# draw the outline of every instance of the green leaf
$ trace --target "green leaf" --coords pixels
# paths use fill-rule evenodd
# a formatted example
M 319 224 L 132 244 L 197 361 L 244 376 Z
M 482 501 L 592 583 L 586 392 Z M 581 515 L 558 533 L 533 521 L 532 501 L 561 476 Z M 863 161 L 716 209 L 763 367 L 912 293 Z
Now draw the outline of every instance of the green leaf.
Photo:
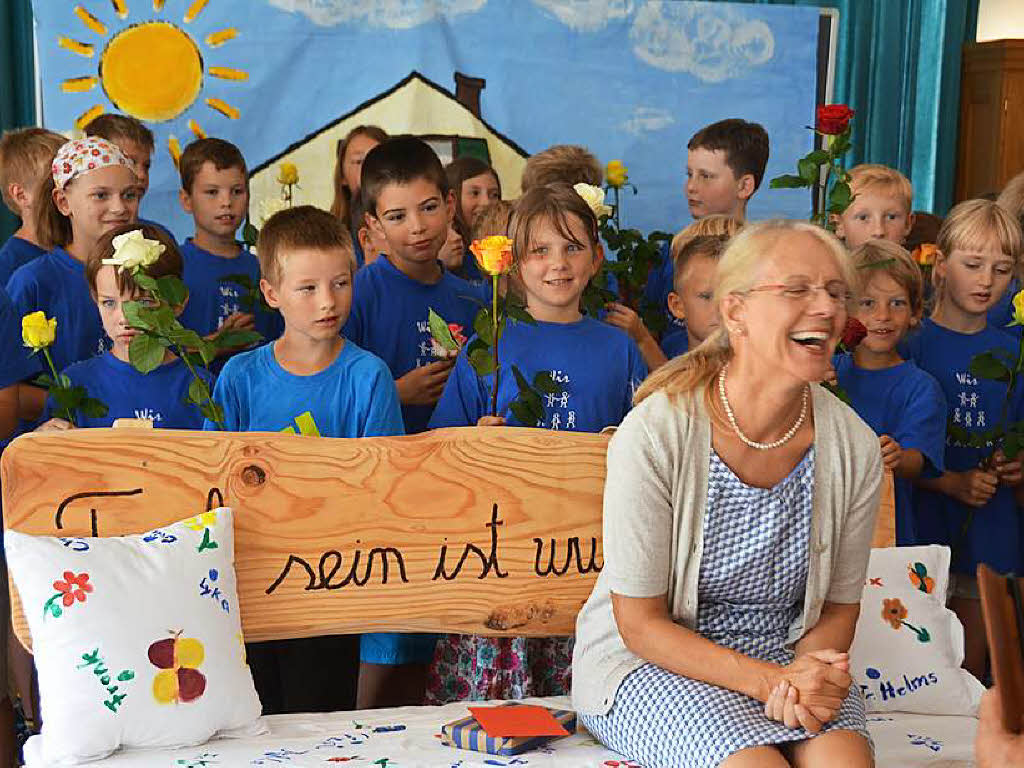
M 50 374 L 40 374 L 32 383 L 38 386 L 48 389 L 55 384 L 54 380 Z
M 841 213 L 847 209 L 852 201 L 852 192 L 850 186 L 846 182 L 840 181 L 834 184 L 829 194 L 829 211 L 833 213 Z
M 219 425 L 223 428 L 224 420 L 224 415 L 223 410 L 220 405 L 211 400 L 200 405 L 200 412 L 205 418 Z
M 1010 382 L 1011 370 L 991 352 L 984 352 L 973 357 L 970 364 L 969 369 L 971 375 L 990 380 Z
M 518 399 L 525 405 L 527 409 L 533 416 L 537 422 L 543 422 L 547 416 L 540 396 L 531 388 L 521 390 Z
M 830 158 L 829 153 L 823 149 L 819 149 L 811 152 L 804 158 L 818 165 L 828 163 Z
M 480 339 L 488 346 L 493 346 L 494 342 L 494 328 L 492 327 L 491 312 L 489 309 L 481 309 L 477 314 L 474 320 L 474 329 Z
M 233 349 L 241 347 L 247 347 L 262 341 L 264 337 L 258 332 L 253 330 L 246 330 L 231 328 L 220 332 L 213 338 L 212 342 L 217 349 Z
M 1021 439 L 1015 434 L 1007 436 L 1003 444 L 1003 449 L 1004 453 L 1008 459 L 1013 460 L 1017 457 L 1021 450 L 1022 446 Z
M 801 188 L 810 186 L 802 177 L 788 174 L 785 174 L 775 178 L 770 181 L 770 188 L 780 189 L 795 188 Z
M 159 291 L 157 281 L 145 273 L 140 271 L 134 275 L 134 280 L 138 287 L 145 291 L 155 294 Z
M 190 383 L 188 389 L 188 397 L 189 401 L 197 405 L 202 405 L 210 400 L 210 392 L 207 383 L 201 378 L 193 378 Z
M 536 321 L 529 313 L 526 309 L 510 303 L 506 308 L 507 316 L 514 322 L 534 325 Z
M 955 423 L 949 422 L 947 425 L 947 431 L 948 435 L 954 442 L 967 445 L 970 439 L 970 435 L 965 428 Z
M 515 364 L 511 366 L 517 387 L 521 395 L 525 391 L 530 389 L 531 387 L 530 383 Z
M 188 291 L 185 285 L 181 279 L 174 275 L 166 275 L 157 280 L 159 298 L 166 302 L 172 307 L 176 307 L 182 305 L 188 297 Z
M 428 322 L 431 335 L 435 341 L 445 349 L 451 351 L 459 350 L 459 346 L 452 334 L 447 322 L 431 308 L 429 307 Z
M 807 158 L 803 158 L 798 161 L 798 170 L 800 178 L 807 182 L 808 186 L 815 184 L 820 178 L 820 165 Z
M 185 328 L 178 323 L 168 332 L 166 337 L 171 343 L 180 347 L 196 349 L 202 343 L 202 339 L 195 331 Z
M 109 410 L 107 405 L 98 399 L 90 397 L 85 397 L 80 404 L 79 408 L 86 417 L 91 418 L 101 418 L 107 415 Z
M 247 220 L 244 225 L 242 231 L 242 236 L 243 240 L 247 245 L 254 246 L 258 242 L 259 231 Z
M 510 409 L 514 417 L 524 426 L 529 427 L 533 427 L 537 426 L 539 420 L 535 418 L 534 414 L 521 402 L 517 399 L 510 404 Z
M 561 393 L 561 387 L 554 380 L 550 372 L 543 371 L 536 374 L 533 381 L 533 386 L 542 393 L 553 394 Z
M 139 334 L 131 339 L 129 350 L 129 359 L 132 365 L 142 373 L 147 374 L 156 369 L 163 361 L 166 350 L 159 340 L 147 334 Z
M 492 355 L 488 349 L 477 349 L 468 353 L 468 360 L 478 376 L 482 377 L 492 373 L 497 369 Z

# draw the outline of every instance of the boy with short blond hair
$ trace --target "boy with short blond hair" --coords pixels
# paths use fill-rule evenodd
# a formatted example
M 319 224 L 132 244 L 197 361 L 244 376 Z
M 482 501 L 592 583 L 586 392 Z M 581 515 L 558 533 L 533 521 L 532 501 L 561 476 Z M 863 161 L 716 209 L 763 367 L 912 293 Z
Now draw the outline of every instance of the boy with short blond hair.
M 854 197 L 849 207 L 841 214 L 835 217 L 836 233 L 852 252 L 870 239 L 883 239 L 903 245 L 914 224 L 913 206 L 913 188 L 911 182 L 898 170 L 879 164 L 860 164 L 850 169 L 850 186 Z
M 923 283 L 920 270 L 906 249 L 888 239 L 872 239 L 856 249 L 852 255 L 857 271 L 856 303 L 850 314 L 864 325 L 866 335 L 851 352 L 837 355 L 833 362 L 838 382 L 849 397 L 850 405 L 879 436 L 884 465 L 896 476 L 896 530 L 898 544 L 916 543 L 912 510 L 913 479 L 941 476 L 944 467 L 946 398 L 941 387 L 934 377 L 901 355 L 898 348 L 908 333 L 917 327 L 923 314 Z
M 265 224 L 259 236 L 260 287 L 268 303 L 281 311 L 285 329 L 277 340 L 228 359 L 216 383 L 214 399 L 224 410 L 225 428 L 230 431 L 273 431 L 324 437 L 364 437 L 403 434 L 400 406 L 392 377 L 385 363 L 340 334 L 351 309 L 354 258 L 351 237 L 336 216 L 311 206 L 300 206 L 275 213 Z M 354 708 L 358 653 L 354 637 L 320 637 L 302 640 L 261 643 L 248 646 L 248 656 L 265 713 L 323 711 Z M 219 427 L 208 420 L 203 428 L 214 430 Z
M 236 146 L 222 139 L 206 138 L 194 141 L 186 147 L 179 161 L 181 188 L 179 196 L 182 207 L 195 220 L 195 234 L 183 243 L 181 249 L 185 264 L 184 281 L 189 291 L 189 301 L 181 318 L 182 324 L 204 336 L 231 329 L 256 330 L 267 340 L 275 339 L 282 329 L 278 314 L 261 308 L 253 295 L 248 295 L 251 306 L 246 305 L 244 288 L 229 278 L 242 274 L 255 287 L 260 281 L 259 263 L 254 255 L 234 237 L 245 220 L 249 198 L 247 167 L 243 156 Z
M 601 187 L 603 180 L 603 171 L 596 157 L 582 145 L 554 145 L 528 158 L 521 178 L 521 188 L 523 195 L 532 187 L 549 185 L 555 183 L 565 183 L 573 185 L 579 182 Z
M 22 220 L 20 227 L 0 248 L 0 287 L 6 286 L 12 272 L 48 250 L 42 247 L 35 228 L 35 208 L 36 196 L 43 181 L 50 177 L 53 158 L 66 140 L 63 136 L 48 130 L 34 127 L 5 132 L 0 139 L 0 196 L 7 207 Z

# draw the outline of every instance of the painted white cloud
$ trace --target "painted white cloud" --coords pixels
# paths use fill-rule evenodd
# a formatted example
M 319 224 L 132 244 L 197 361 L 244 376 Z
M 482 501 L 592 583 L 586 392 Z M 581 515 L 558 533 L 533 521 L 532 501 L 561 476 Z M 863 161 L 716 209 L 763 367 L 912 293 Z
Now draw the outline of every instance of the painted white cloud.
M 532 0 L 535 4 L 549 11 L 561 22 L 572 29 L 581 32 L 593 32 L 603 28 L 611 21 L 627 18 L 632 14 L 635 4 L 634 0 Z
M 749 19 L 743 11 L 725 4 L 711 3 L 665 2 L 661 0 L 651 0 L 637 12 L 630 34 L 630 39 L 637 57 L 662 70 L 688 72 L 703 81 L 715 83 L 742 76 L 754 68 L 771 60 L 774 54 L 774 36 L 769 26 L 762 21 Z
M 625 131 L 634 135 L 658 131 L 676 122 L 668 110 L 657 108 L 640 106 L 634 109 L 630 118 L 620 125 Z
M 440 16 L 450 16 L 477 11 L 485 5 L 488 0 L 267 0 L 271 5 L 285 11 L 302 13 L 318 26 L 332 26 L 349 23 L 368 24 L 377 28 L 409 29 L 431 21 Z

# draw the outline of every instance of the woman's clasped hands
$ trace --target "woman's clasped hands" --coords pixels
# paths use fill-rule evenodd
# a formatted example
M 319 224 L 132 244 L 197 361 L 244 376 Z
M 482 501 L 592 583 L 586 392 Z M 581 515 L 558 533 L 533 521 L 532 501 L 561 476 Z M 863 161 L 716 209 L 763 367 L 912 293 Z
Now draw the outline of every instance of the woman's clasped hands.
M 774 684 L 765 703 L 764 712 L 767 718 L 783 723 L 790 728 L 802 727 L 811 733 L 818 733 L 823 726 L 837 715 L 852 683 L 852 679 L 849 673 L 849 657 L 847 653 L 828 649 L 800 654 L 788 665 L 780 668 L 775 678 Z

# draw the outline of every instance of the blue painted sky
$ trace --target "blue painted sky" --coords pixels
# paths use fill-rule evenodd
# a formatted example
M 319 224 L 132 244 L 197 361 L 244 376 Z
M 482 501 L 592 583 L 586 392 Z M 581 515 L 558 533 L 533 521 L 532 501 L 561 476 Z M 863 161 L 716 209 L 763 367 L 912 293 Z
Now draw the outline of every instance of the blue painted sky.
M 192 118 L 208 133 L 237 143 L 253 167 L 416 70 L 452 91 L 455 70 L 488 80 L 480 102 L 484 119 L 532 153 L 557 142 L 586 144 L 601 160 L 623 159 L 641 193 L 624 201 L 624 219 L 630 226 L 676 230 L 689 222 L 683 192 L 686 141 L 700 126 L 730 116 L 762 122 L 771 136 L 771 158 L 765 182 L 750 206 L 751 217 L 808 216 L 809 195 L 767 189 L 767 178 L 791 170 L 796 158 L 810 149 L 815 87 L 817 10 L 813 8 L 642 0 L 349 0 L 211 0 L 191 23 L 181 21 L 192 0 L 167 0 L 161 12 L 154 12 L 152 0 L 126 0 L 128 17 L 119 19 L 110 0 L 83 0 L 79 4 L 108 27 L 108 39 L 128 25 L 158 18 L 176 23 L 198 42 L 206 65 L 237 68 L 250 74 L 246 82 L 230 82 L 206 76 L 199 99 L 172 121 L 154 124 L 158 148 L 142 215 L 167 224 L 180 239 L 191 233 L 191 223 L 177 205 L 177 176 L 165 146 L 171 133 L 184 144 L 192 137 L 186 123 Z M 63 94 L 59 83 L 65 78 L 96 74 L 104 39 L 86 28 L 73 13 L 73 3 L 34 0 L 46 126 L 67 131 L 77 116 L 96 103 L 110 104 L 100 88 L 81 94 Z M 60 35 L 96 45 L 96 57 L 84 58 L 56 45 Z M 206 97 L 220 98 L 242 110 L 240 120 L 230 120 L 204 104 Z M 238 28 L 239 36 L 215 49 L 204 44 L 207 34 L 227 27 Z M 433 12 L 440 6 L 448 12 L 441 19 Z

